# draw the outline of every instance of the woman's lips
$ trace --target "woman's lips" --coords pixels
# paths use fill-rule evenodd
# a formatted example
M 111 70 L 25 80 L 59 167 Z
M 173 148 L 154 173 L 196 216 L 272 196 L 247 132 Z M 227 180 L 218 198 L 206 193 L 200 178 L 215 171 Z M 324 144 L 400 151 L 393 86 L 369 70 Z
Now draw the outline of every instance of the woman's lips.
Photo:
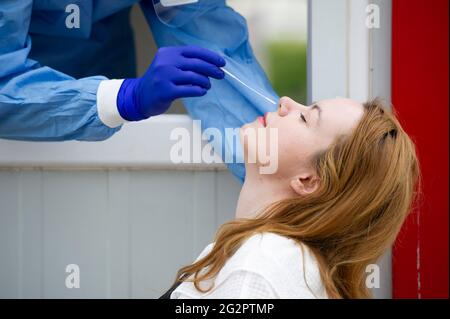
M 258 120 L 264 127 L 266 127 L 266 121 L 265 117 L 260 116 L 259 115 Z

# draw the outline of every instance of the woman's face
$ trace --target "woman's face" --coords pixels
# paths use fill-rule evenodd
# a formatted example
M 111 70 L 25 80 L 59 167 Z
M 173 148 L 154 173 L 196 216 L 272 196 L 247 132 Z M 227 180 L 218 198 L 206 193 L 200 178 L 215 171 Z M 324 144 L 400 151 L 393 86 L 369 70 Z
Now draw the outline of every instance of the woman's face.
M 242 135 L 247 162 L 247 153 L 252 151 L 257 154 L 260 149 L 267 150 L 267 153 L 275 151 L 278 158 L 278 169 L 272 174 L 282 177 L 290 178 L 306 172 L 311 172 L 313 158 L 319 152 L 325 150 L 341 135 L 351 134 L 352 130 L 357 126 L 364 112 L 363 104 L 349 99 L 339 98 L 321 101 L 309 106 L 302 105 L 287 97 L 282 97 L 279 102 L 279 107 L 277 111 L 269 113 L 244 126 L 242 132 L 248 129 L 256 131 L 256 143 L 251 143 Z M 267 158 L 274 158 L 272 154 L 261 161 L 261 156 L 256 156 L 256 167 L 269 165 Z M 277 151 L 270 146 L 270 138 L 277 139 Z M 277 138 L 270 133 L 271 129 L 277 130 Z

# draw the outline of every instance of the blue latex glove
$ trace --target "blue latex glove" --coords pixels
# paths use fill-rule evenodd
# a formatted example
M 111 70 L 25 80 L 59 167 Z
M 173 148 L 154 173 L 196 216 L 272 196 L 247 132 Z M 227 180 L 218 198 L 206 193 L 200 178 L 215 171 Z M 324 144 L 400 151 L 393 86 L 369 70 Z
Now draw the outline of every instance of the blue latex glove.
M 218 54 L 212 51 L 196 46 L 182 46 L 178 47 L 164 47 L 159 49 L 151 65 L 143 77 L 134 79 L 126 79 L 122 84 L 118 94 L 117 103 L 119 112 L 122 117 L 129 121 L 139 121 L 157 115 L 165 113 L 169 108 L 172 102 L 178 98 L 197 97 L 204 96 L 211 87 L 210 77 L 217 79 L 223 79 L 225 75 L 221 69 L 226 63 L 224 59 Z

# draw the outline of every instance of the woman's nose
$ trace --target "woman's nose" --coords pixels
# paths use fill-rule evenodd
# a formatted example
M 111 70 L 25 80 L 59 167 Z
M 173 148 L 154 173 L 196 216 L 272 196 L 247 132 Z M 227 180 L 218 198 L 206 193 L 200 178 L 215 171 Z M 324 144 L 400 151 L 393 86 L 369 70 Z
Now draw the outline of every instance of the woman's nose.
M 280 116 L 285 116 L 287 115 L 294 110 L 301 108 L 299 107 L 304 107 L 304 106 L 296 102 L 290 98 L 288 97 L 282 97 L 279 102 L 279 106 L 278 113 Z

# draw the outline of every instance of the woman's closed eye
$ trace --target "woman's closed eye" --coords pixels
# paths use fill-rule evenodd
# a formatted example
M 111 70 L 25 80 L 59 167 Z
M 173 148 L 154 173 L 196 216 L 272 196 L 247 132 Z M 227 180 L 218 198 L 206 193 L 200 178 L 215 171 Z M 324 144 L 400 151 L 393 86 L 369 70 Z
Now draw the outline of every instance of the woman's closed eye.
M 303 120 L 306 124 L 307 122 L 305 116 L 304 117 L 303 113 L 300 112 L 300 116 L 301 120 Z

